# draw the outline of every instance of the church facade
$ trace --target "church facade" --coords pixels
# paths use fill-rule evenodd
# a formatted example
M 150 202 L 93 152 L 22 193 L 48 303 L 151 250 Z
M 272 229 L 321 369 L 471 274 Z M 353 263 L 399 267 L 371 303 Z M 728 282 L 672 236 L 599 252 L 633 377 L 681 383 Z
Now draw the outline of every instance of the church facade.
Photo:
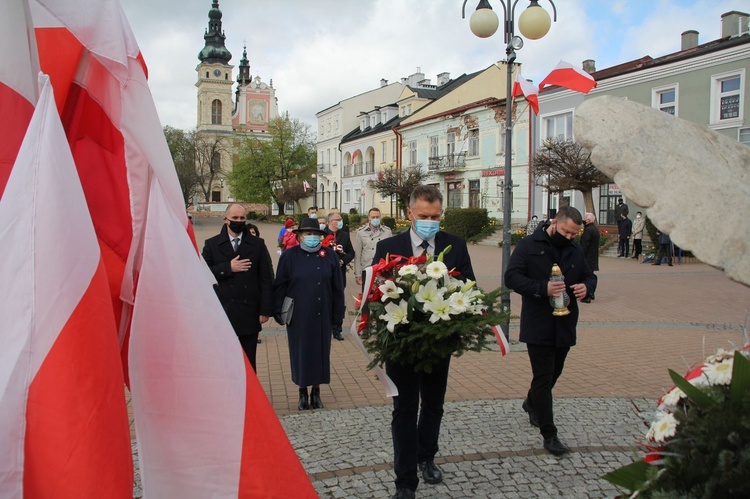
M 234 66 L 230 64 L 232 55 L 225 45 L 226 37 L 222 28 L 222 15 L 218 0 L 212 0 L 207 29 L 204 34 L 205 45 L 198 55 L 199 63 L 197 67 L 197 113 L 196 132 L 200 135 L 202 144 L 215 144 L 209 161 L 217 172 L 211 186 L 211 202 L 221 203 L 233 201 L 225 177 L 231 171 L 239 140 L 250 133 L 261 137 L 268 132 L 269 123 L 279 116 L 277 98 L 272 79 L 269 83 L 263 82 L 260 76 L 251 76 L 246 44 L 239 65 L 236 81 L 233 77 Z

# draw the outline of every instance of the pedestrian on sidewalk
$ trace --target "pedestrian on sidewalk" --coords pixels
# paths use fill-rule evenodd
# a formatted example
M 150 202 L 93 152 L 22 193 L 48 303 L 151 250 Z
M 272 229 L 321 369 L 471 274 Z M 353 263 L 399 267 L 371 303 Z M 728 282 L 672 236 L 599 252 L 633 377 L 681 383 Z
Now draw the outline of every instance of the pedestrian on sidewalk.
M 597 279 L 587 263 L 583 252 L 578 244 L 573 241 L 583 221 L 579 211 L 569 206 L 560 209 L 553 220 L 546 226 L 540 225 L 534 233 L 523 238 L 517 245 L 511 256 L 505 275 L 505 286 L 522 295 L 522 304 L 520 324 L 520 341 L 526 343 L 532 371 L 532 382 L 521 408 L 528 413 L 530 424 L 539 428 L 545 449 L 555 455 L 563 455 L 571 450 L 558 438 L 558 430 L 554 423 L 552 390 L 561 374 L 570 348 L 576 344 L 576 329 L 579 313 L 577 302 L 595 291 Z M 555 316 L 549 298 L 561 295 L 566 292 L 571 299 L 568 307 L 569 315 Z M 564 281 L 549 281 L 554 263 L 562 270 Z
M 343 275 L 343 284 L 346 288 L 346 273 L 348 264 L 355 258 L 355 252 L 351 242 L 351 238 L 348 229 L 344 228 L 342 215 L 339 212 L 329 213 L 328 221 L 328 225 L 324 230 L 325 235 L 333 235 L 333 243 L 337 249 L 335 253 L 339 260 Z M 334 338 L 339 341 L 345 340 L 342 335 L 343 317 L 341 321 L 331 324 L 331 333 Z
M 279 260 L 277 273 L 273 288 L 273 301 L 276 321 L 284 325 L 281 313 L 285 298 L 293 299 L 293 310 L 286 322 L 292 380 L 299 388 L 298 410 L 324 408 L 320 395 L 320 384 L 330 384 L 331 324 L 335 321 L 343 321 L 345 304 L 342 270 L 333 248 L 322 246 L 322 239 L 325 234 L 320 228 L 316 219 L 306 218 L 301 221 L 299 228 L 293 231 L 301 243 L 284 251 Z M 308 393 L 308 386 L 313 389 Z
M 391 427 L 394 451 L 394 464 L 396 493 L 391 499 L 413 499 L 419 482 L 418 471 L 425 482 L 433 485 L 442 481 L 442 472 L 433 461 L 439 449 L 438 443 L 451 356 L 447 356 L 434 367 L 431 373 L 415 372 L 414 366 L 386 361 L 386 372 L 398 389 L 398 396 L 394 397 Z M 432 186 L 419 185 L 415 188 L 411 195 L 407 214 L 412 224 L 410 230 L 378 242 L 372 264 L 378 262 L 389 254 L 403 256 L 438 255 L 449 245 L 452 249 L 443 257 L 446 267 L 459 271 L 461 279 L 476 280 L 465 240 L 459 237 L 439 230 L 443 210 L 443 197 L 439 190 Z
M 618 257 L 622 257 L 627 258 L 629 255 L 629 240 L 632 233 L 632 221 L 624 213 L 619 224 L 618 245 Z
M 645 226 L 645 219 L 640 211 L 636 212 L 636 217 L 633 223 L 632 233 L 633 243 L 633 259 L 638 259 L 642 252 L 642 245 L 643 233 Z
M 663 258 L 666 257 L 667 259 L 668 266 L 673 266 L 672 259 L 673 251 L 671 239 L 669 235 L 658 230 L 656 233 L 660 247 L 659 251 L 652 265 L 657 266 L 661 265 Z
M 592 272 L 599 271 L 599 246 L 600 236 L 599 229 L 595 223 L 596 219 L 594 213 L 587 212 L 583 218 L 584 228 L 580 241 L 581 248 L 583 249 L 586 260 Z M 584 303 L 589 303 L 596 298 L 593 291 L 590 291 L 588 295 L 580 301 Z
M 221 231 L 218 235 L 206 240 L 202 253 L 203 258 L 218 282 L 214 287 L 226 314 L 253 369 L 256 370 L 256 353 L 259 336 L 262 326 L 273 313 L 272 289 L 273 281 L 273 270 L 270 255 L 263 240 L 252 235 L 246 221 L 246 211 L 242 205 L 232 204 L 226 210 Z
M 354 272 L 357 284 L 362 286 L 363 280 L 362 275 L 366 267 L 371 266 L 377 243 L 382 240 L 392 236 L 392 232 L 390 228 L 381 224 L 381 213 L 379 209 L 374 207 L 369 210 L 368 215 L 368 223 L 363 226 L 356 231 L 356 236 L 353 240 L 354 258 Z

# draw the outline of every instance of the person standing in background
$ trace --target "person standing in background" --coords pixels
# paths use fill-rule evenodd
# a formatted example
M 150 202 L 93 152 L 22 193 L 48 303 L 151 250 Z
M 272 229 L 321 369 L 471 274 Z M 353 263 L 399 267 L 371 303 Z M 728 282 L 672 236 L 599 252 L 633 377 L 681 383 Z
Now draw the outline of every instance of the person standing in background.
M 633 223 L 632 233 L 633 243 L 633 256 L 630 258 L 638 259 L 642 252 L 642 245 L 643 233 L 645 226 L 645 219 L 639 210 L 636 214 L 635 220 Z
M 627 258 L 629 255 L 629 240 L 632 233 L 632 221 L 628 218 L 626 214 L 623 214 L 619 225 L 618 244 L 618 257 L 622 257 Z
M 600 236 L 599 229 L 596 225 L 595 221 L 596 219 L 593 213 L 587 212 L 583 218 L 584 228 L 580 241 L 581 248 L 583 249 L 586 260 L 592 272 L 599 271 L 599 246 Z M 590 291 L 586 297 L 580 300 L 584 303 L 589 303 L 595 299 L 594 291 Z
M 333 242 L 335 246 L 341 246 L 341 252 L 336 251 L 342 270 L 344 282 L 344 287 L 346 287 L 346 275 L 347 265 L 354 259 L 355 255 L 348 230 L 344 229 L 343 223 L 343 219 L 340 213 L 331 213 L 328 218 L 328 227 L 324 230 L 325 234 L 334 236 Z M 345 340 L 342 335 L 343 318 L 339 322 L 332 324 L 332 335 L 336 340 L 341 341 Z
M 354 272 L 357 284 L 362 286 L 362 274 L 365 268 L 371 265 L 377 243 L 382 240 L 392 236 L 392 232 L 390 228 L 381 224 L 381 211 L 377 208 L 371 208 L 368 213 L 368 223 L 357 230 L 356 235 L 352 242 L 355 255 L 354 260 Z

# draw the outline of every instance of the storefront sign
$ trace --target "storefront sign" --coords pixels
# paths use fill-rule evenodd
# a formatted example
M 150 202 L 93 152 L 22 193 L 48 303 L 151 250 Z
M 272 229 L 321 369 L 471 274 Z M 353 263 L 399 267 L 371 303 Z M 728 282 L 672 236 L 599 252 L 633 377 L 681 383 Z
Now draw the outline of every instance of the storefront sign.
M 445 174 L 444 176 L 444 180 L 447 181 L 458 180 L 459 178 L 459 174 L 452 173 L 450 174 Z
M 608 184 L 608 195 L 612 196 L 613 195 L 621 195 L 621 192 L 617 184 L 610 183 L 612 184 Z
M 481 176 L 484 177 L 500 176 L 505 174 L 505 172 L 504 168 L 496 168 L 498 169 L 484 170 L 481 172 Z

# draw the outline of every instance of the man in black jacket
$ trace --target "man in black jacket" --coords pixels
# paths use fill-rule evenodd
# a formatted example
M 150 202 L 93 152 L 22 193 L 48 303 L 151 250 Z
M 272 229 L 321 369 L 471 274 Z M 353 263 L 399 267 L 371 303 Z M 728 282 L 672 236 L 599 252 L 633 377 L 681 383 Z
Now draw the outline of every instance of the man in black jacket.
M 442 471 L 433 463 L 437 450 L 450 362 L 449 355 L 436 364 L 431 373 L 415 372 L 413 365 L 404 365 L 386 361 L 386 372 L 398 389 L 398 396 L 394 397 L 391 428 L 394 450 L 395 483 L 397 490 L 392 499 L 413 499 L 419 482 L 417 474 L 418 468 L 424 481 L 433 484 L 442 482 Z M 407 213 L 412 225 L 410 230 L 380 241 L 376 247 L 373 264 L 378 262 L 387 255 L 418 256 L 425 252 L 430 255 L 436 256 L 450 245 L 451 249 L 444 257 L 444 262 L 448 269 L 456 269 L 460 274 L 459 279 L 475 280 L 474 274 L 466 243 L 462 238 L 439 230 L 442 213 L 442 195 L 437 188 L 430 186 L 419 186 L 412 192 Z
M 505 276 L 505 282 L 507 287 L 522 295 L 522 305 L 520 325 L 520 341 L 526 343 L 533 375 L 531 385 L 522 407 L 529 415 L 530 423 L 539 428 L 544 441 L 544 448 L 554 455 L 561 455 L 569 452 L 569 448 L 560 441 L 553 417 L 552 389 L 562 372 L 566 357 L 570 349 L 576 342 L 576 328 L 579 312 L 577 301 L 594 292 L 597 280 L 587 263 L 579 245 L 573 241 L 582 224 L 581 215 L 574 207 L 562 207 L 548 225 L 540 225 L 533 234 L 525 237 L 517 245 L 510 259 Z M 562 316 L 554 316 L 550 298 L 566 292 L 571 299 L 568 307 L 570 314 Z M 554 264 L 558 264 L 564 277 L 564 281 L 552 282 L 550 276 Z
M 340 213 L 331 213 L 328 217 L 328 225 L 324 231 L 327 235 L 333 235 L 334 249 L 339 259 L 343 274 L 344 288 L 346 285 L 346 277 L 347 265 L 355 258 L 355 253 L 351 241 L 350 235 L 347 229 L 344 229 L 343 223 L 343 219 Z M 332 327 L 332 337 L 339 341 L 343 341 L 342 330 L 342 322 L 337 321 Z
M 270 256 L 263 240 L 250 234 L 246 225 L 246 211 L 240 204 L 232 204 L 226 210 L 223 227 L 218 235 L 206 240 L 202 253 L 204 259 L 217 280 L 215 290 L 247 356 L 254 370 L 256 369 L 256 353 L 258 336 L 263 324 L 273 315 L 273 270 Z
M 586 260 L 591 270 L 595 272 L 599 270 L 599 246 L 600 236 L 599 229 L 595 222 L 596 219 L 594 214 L 589 212 L 585 214 L 583 219 L 584 225 L 584 229 L 580 241 L 581 248 L 583 249 Z M 595 297 L 593 291 L 580 301 L 584 303 L 590 303 Z

